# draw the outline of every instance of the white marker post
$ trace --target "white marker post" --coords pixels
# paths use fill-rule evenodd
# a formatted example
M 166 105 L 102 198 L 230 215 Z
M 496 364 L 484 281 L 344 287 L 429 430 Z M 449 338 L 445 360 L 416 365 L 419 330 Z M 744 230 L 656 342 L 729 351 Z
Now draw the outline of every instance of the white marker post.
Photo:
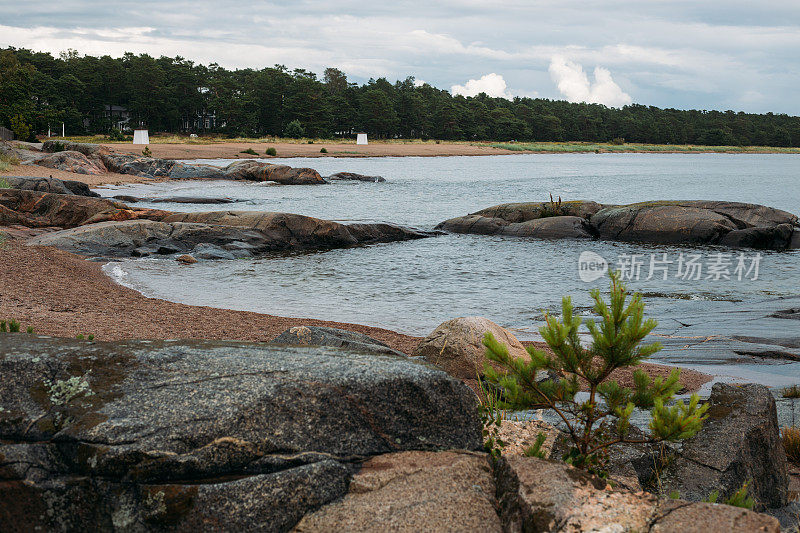
M 357 136 L 357 140 L 356 144 L 359 145 L 368 145 L 367 134 L 365 133 L 358 133 Z
M 147 129 L 134 129 L 133 144 L 135 145 L 149 145 L 149 134 Z

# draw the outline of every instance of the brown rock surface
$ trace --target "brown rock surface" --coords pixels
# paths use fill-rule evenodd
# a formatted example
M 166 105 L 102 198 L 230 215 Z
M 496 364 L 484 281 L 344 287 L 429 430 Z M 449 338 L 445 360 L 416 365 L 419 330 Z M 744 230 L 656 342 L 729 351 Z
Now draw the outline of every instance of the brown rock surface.
M 87 174 L 98 175 L 106 172 L 106 169 L 99 160 L 92 161 L 87 156 L 80 152 L 74 151 L 64 151 L 51 154 L 35 160 L 34 163 L 40 166 L 81 174 Z
M 352 479 L 348 494 L 342 499 L 306 516 L 295 528 L 295 532 L 366 531 L 382 532 L 387 531 L 409 532 L 428 531 L 501 531 L 500 521 L 494 507 L 495 485 L 487 455 L 464 452 L 432 452 L 410 451 L 383 455 L 370 459 Z

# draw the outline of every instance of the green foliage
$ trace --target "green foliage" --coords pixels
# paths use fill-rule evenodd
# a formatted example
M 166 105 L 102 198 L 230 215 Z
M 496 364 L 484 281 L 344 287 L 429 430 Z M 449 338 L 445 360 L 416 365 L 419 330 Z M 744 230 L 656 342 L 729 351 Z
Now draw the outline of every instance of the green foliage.
M 746 481 L 731 497 L 725 500 L 724 504 L 745 509 L 752 510 L 755 504 L 755 501 L 753 497 L 749 495 L 748 488 L 750 482 Z M 704 501 L 710 503 L 717 503 L 719 496 L 719 490 L 713 490 Z
M 11 118 L 10 125 L 16 139 L 23 140 L 31 140 L 31 126 L 27 123 L 25 119 L 21 114 L 17 114 Z
M 55 141 L 51 144 L 51 148 L 53 153 L 65 151 L 66 150 L 66 146 L 64 142 L 59 141 Z
M 324 147 L 320 149 L 320 153 L 326 154 L 327 152 L 328 154 L 328 150 Z
M 108 137 L 109 141 L 120 142 L 125 142 L 126 138 L 122 131 L 116 128 L 112 128 L 109 133 Z
M 152 157 L 152 152 L 149 147 L 150 146 L 145 146 L 145 147 L 142 151 L 142 155 L 146 157 Z
M 669 494 L 669 498 L 674 500 L 679 499 L 680 499 L 680 492 L 677 490 L 672 490 Z
M 266 151 L 266 155 L 271 156 L 277 156 L 277 152 L 276 148 L 272 147 L 268 147 Z
M 523 410 L 543 404 L 554 410 L 561 419 L 572 442 L 572 449 L 562 458 L 569 463 L 602 475 L 605 471 L 605 459 L 608 447 L 621 443 L 648 443 L 683 440 L 696 434 L 701 428 L 708 405 L 699 405 L 699 396 L 693 395 L 688 403 L 678 401 L 671 403 L 679 387 L 679 370 L 675 369 L 666 379 L 660 377 L 653 380 L 641 369 L 634 370 L 634 388 L 623 387 L 608 377 L 617 369 L 636 366 L 660 349 L 660 344 L 640 345 L 657 324 L 653 319 L 644 320 L 644 305 L 639 294 L 633 294 L 631 298 L 618 272 L 610 272 L 610 297 L 607 303 L 598 290 L 591 291 L 595 312 L 601 321 L 587 321 L 586 326 L 593 340 L 589 349 L 582 346 L 578 333 L 583 319 L 575 313 L 569 296 L 562 299 L 562 321 L 546 313 L 546 325 L 539 330 L 552 352 L 552 356 L 531 346 L 526 347 L 530 357 L 528 361 L 511 357 L 506 346 L 487 333 L 484 339 L 487 359 L 502 368 L 500 372 L 487 363 L 484 369 L 486 379 L 502 390 L 501 409 Z M 629 437 L 630 418 L 635 408 L 651 409 L 650 434 L 641 439 Z M 565 377 L 537 381 L 537 375 L 541 370 Z M 585 399 L 578 399 L 581 380 L 588 391 Z
M 84 334 L 78 334 L 77 336 L 76 334 L 76 339 L 79 340 L 84 340 Z
M 620 146 L 625 144 L 625 139 L 621 137 L 617 137 L 613 139 L 612 139 L 610 144 L 617 146 Z
M 6 321 L 5 320 L 1 320 L 3 321 L 0 321 L 0 332 L 8 332 L 8 326 Z
M 499 396 L 497 392 L 485 386 L 481 379 L 477 379 L 480 390 L 479 398 L 481 400 L 478 407 L 479 413 L 483 428 L 482 433 L 484 440 L 484 449 L 493 459 L 497 459 L 501 456 L 506 444 L 500 437 L 500 429 L 502 425 L 504 414 L 501 408 L 499 408 Z
M 4 189 L 11 188 L 11 186 L 9 182 L 4 178 L 0 177 L 0 189 Z
M 28 326 L 26 330 L 27 334 L 32 335 L 34 332 L 34 328 L 32 326 Z
M 556 202 L 550 192 L 550 198 L 549 203 L 545 205 L 540 215 L 540 218 L 554 217 L 561 216 L 565 215 L 566 213 L 562 205 L 562 201 L 560 195 Z
M 254 156 L 259 154 L 252 148 L 247 148 L 247 149 L 240 152 L 240 153 L 245 154 L 254 155 Z
M 11 319 L 8 325 L 9 329 L 9 332 L 14 333 L 18 333 L 20 330 L 20 323 L 14 319 Z
M 541 449 L 546 439 L 546 433 L 540 433 L 537 437 L 533 445 L 527 448 L 523 451 L 523 455 L 527 457 L 535 457 L 543 459 L 546 458 L 543 450 Z
M 305 134 L 305 129 L 299 120 L 294 120 L 289 122 L 283 132 L 286 137 L 293 138 L 302 138 Z
M 93 334 L 89 334 L 87 338 L 87 340 L 92 341 L 94 341 L 95 336 Z

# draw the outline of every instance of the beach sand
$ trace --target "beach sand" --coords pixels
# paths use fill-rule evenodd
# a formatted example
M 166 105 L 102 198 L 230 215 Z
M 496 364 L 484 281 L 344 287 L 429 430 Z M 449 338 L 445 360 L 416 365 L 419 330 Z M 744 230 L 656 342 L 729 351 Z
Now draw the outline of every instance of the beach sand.
M 142 183 L 158 181 L 153 179 L 139 176 L 113 173 L 107 173 L 96 175 L 81 174 L 34 165 L 11 165 L 8 170 L 4 172 L 0 172 L 0 177 L 5 176 L 51 177 L 63 180 L 74 180 L 83 182 L 91 187 L 95 187 L 101 185 L 118 185 L 128 183 Z

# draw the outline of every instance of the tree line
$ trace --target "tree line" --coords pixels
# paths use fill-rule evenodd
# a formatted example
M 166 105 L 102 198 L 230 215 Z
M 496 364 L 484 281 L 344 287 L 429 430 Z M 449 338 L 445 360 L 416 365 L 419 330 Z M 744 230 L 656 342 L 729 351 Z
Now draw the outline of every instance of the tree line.
M 10 47 L 0 50 L 0 124 L 14 130 L 18 137 L 32 137 L 64 124 L 68 134 L 113 133 L 118 119 L 109 110 L 124 108 L 131 127 L 143 125 L 155 132 L 190 133 L 215 133 L 236 137 L 284 136 L 333 137 L 365 132 L 374 137 L 490 141 L 577 141 L 606 142 L 614 139 L 640 143 L 718 145 L 800 146 L 800 118 L 783 114 L 752 114 L 744 112 L 666 109 L 635 104 L 618 109 L 600 105 L 535 98 L 496 98 L 481 94 L 474 97 L 456 96 L 426 84 L 417 85 L 413 76 L 393 83 L 382 77 L 360 85 L 349 82 L 344 72 L 328 67 L 321 79 L 313 72 L 278 65 L 261 69 L 226 69 L 216 64 L 202 65 L 180 57 L 158 57 L 128 53 L 119 58 L 82 56 L 73 50 L 58 55 Z

